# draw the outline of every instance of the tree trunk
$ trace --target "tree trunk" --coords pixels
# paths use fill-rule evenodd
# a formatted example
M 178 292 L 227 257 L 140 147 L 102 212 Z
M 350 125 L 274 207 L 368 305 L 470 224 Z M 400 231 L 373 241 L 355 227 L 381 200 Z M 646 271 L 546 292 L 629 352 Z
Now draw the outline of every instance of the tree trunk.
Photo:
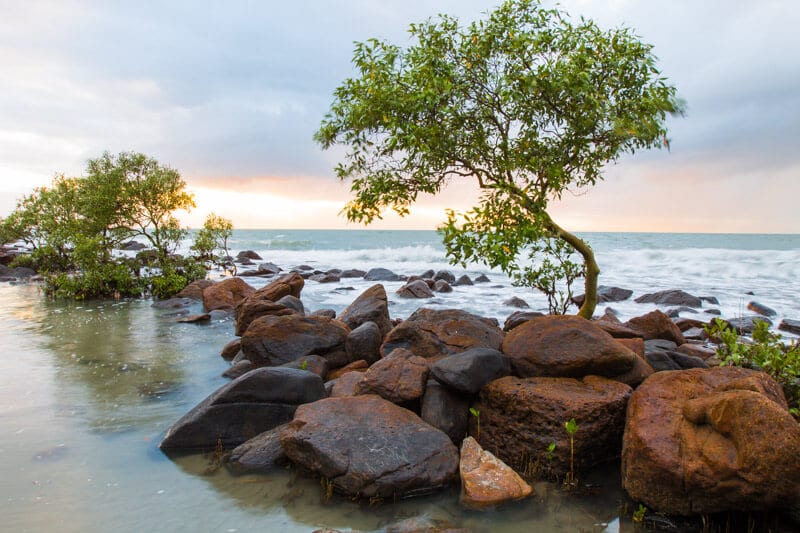
M 551 227 L 558 237 L 566 242 L 574 248 L 583 257 L 585 272 L 585 295 L 583 303 L 577 315 L 589 320 L 592 318 L 595 309 L 598 301 L 598 278 L 600 271 L 598 266 L 592 249 L 586 242 L 557 225 L 548 214 L 548 221 Z

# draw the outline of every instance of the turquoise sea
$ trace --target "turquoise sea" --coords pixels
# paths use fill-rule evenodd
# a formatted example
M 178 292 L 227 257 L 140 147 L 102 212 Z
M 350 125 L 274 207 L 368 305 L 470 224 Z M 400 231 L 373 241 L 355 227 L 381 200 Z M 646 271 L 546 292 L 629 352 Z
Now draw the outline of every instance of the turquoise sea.
M 229 365 L 219 357 L 220 348 L 233 337 L 233 322 L 222 318 L 206 325 L 178 324 L 170 310 L 154 309 L 150 300 L 62 302 L 45 299 L 35 285 L 0 284 L 0 341 L 5 348 L 0 367 L 0 530 L 13 532 L 178 531 L 312 531 L 326 526 L 344 531 L 381 531 L 393 522 L 414 517 L 480 532 L 565 531 L 631 531 L 627 496 L 620 490 L 617 467 L 579 474 L 595 488 L 583 494 L 566 495 L 553 485 L 537 484 L 535 498 L 485 513 L 463 511 L 458 504 L 458 488 L 423 498 L 373 505 L 337 498 L 327 502 L 318 481 L 289 468 L 264 476 L 235 476 L 203 454 L 168 459 L 156 446 L 169 426 L 204 397 L 226 382 L 220 375 Z M 596 251 L 602 272 L 601 284 L 631 288 L 637 294 L 679 287 L 693 294 L 717 297 L 721 304 L 700 309 L 699 316 L 714 307 L 726 316 L 747 314 L 746 304 L 753 299 L 776 310 L 780 318 L 800 318 L 800 235 L 704 235 L 583 233 Z M 417 306 L 458 307 L 502 320 L 515 310 L 502 303 L 513 294 L 525 300 L 536 310 L 546 307 L 543 297 L 511 285 L 503 274 L 475 264 L 465 268 L 448 265 L 437 233 L 412 231 L 238 230 L 231 242 L 233 252 L 250 249 L 287 270 L 303 263 L 318 269 L 384 267 L 406 275 L 448 268 L 456 274 L 487 274 L 493 282 L 455 290 L 426 301 L 401 300 L 393 295 L 400 282 L 386 283 L 392 317 L 407 317 Z M 339 311 L 371 282 L 347 279 L 330 285 L 308 281 L 302 295 L 307 309 L 332 308 Z M 628 301 L 611 305 L 624 316 L 640 315 L 653 307 Z M 247 278 L 253 285 L 266 284 L 265 279 Z

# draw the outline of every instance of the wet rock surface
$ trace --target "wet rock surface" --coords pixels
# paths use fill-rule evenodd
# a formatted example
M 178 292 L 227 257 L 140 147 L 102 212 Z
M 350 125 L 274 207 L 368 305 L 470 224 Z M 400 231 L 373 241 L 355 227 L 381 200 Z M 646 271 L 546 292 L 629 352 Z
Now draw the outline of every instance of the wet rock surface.
M 462 484 L 461 503 L 466 507 L 472 509 L 483 509 L 527 497 L 533 493 L 533 489 L 511 468 L 489 452 L 481 448 L 477 441 L 471 437 L 467 437 L 462 443 L 459 470 Z

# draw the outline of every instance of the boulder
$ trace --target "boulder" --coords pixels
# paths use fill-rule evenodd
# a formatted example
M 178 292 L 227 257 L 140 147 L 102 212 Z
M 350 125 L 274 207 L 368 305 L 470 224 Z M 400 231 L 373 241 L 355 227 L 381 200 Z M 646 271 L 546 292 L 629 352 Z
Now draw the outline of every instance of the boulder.
M 477 394 L 484 385 L 491 381 L 511 374 L 511 363 L 500 351 L 484 348 L 476 348 L 442 358 L 431 365 L 431 374 L 436 380 L 454 390 L 470 395 Z
M 628 407 L 622 459 L 622 482 L 630 496 L 655 511 L 681 515 L 694 515 L 732 511 L 754 511 L 786 506 L 788 502 L 800 502 L 800 427 L 790 414 L 780 386 L 764 373 L 736 367 L 716 367 L 654 374 L 632 394 Z
M 255 289 L 249 285 L 243 280 L 237 277 L 233 277 L 214 284 L 203 290 L 203 297 L 204 307 L 206 311 L 219 310 L 234 310 L 239 303 L 255 292 Z
M 338 352 L 344 353 L 344 344 L 350 330 L 343 322 L 322 317 L 307 317 L 292 314 L 281 316 L 264 316 L 254 319 L 242 337 L 242 350 L 249 360 L 258 365 L 280 365 L 311 354 L 320 355 L 329 359 Z
M 269 276 L 276 275 L 283 270 L 277 265 L 271 262 L 267 262 L 265 263 L 260 263 L 257 268 L 257 272 L 263 275 L 265 274 Z
M 364 360 L 369 364 L 374 363 L 380 359 L 380 347 L 383 341 L 383 337 L 378 326 L 373 321 L 367 321 L 351 331 L 348 335 L 345 341 L 345 350 L 350 361 Z
M 615 339 L 636 338 L 641 338 L 642 334 L 638 331 L 620 322 L 616 317 L 610 318 L 605 315 L 601 318 L 592 322 Z
M 281 444 L 289 459 L 320 475 L 331 483 L 334 489 L 350 496 L 392 498 L 432 491 L 451 482 L 456 474 L 458 466 L 458 451 L 447 435 L 427 424 L 412 412 L 374 395 L 352 397 L 330 398 L 299 407 L 292 422 L 281 433 Z
M 307 315 L 310 317 L 323 317 L 331 319 L 336 319 L 336 310 L 326 308 L 317 310 Z
M 549 445 L 555 441 L 556 446 L 550 466 L 552 472 L 563 474 L 569 470 L 570 444 L 564 423 L 574 417 L 578 427 L 574 442 L 574 459 L 578 470 L 616 459 L 620 454 L 625 418 L 625 407 L 632 390 L 628 385 L 597 376 L 587 376 L 580 380 L 571 378 L 518 378 L 509 376 L 489 383 L 481 391 L 478 402 L 473 407 L 479 412 L 481 432 L 478 440 L 484 448 L 496 451 L 499 458 L 519 471 L 523 471 L 530 461 L 541 459 Z M 477 417 L 471 417 L 469 434 L 477 435 Z
M 701 328 L 701 329 L 707 325 L 707 322 L 692 318 L 681 317 L 674 320 L 673 321 L 678 328 L 683 332 L 693 328 Z
M 253 260 L 262 260 L 262 258 L 259 254 L 254 251 L 250 250 L 243 250 L 238 253 L 236 257 L 239 261 L 246 259 Z
M 459 469 L 462 488 L 460 501 L 466 508 L 479 510 L 527 497 L 533 493 L 533 489 L 511 468 L 489 452 L 481 448 L 477 441 L 471 437 L 467 437 L 461 445 L 460 462 Z
M 796 335 L 800 335 L 800 320 L 786 319 L 782 319 L 778 326 L 779 330 L 788 332 Z
M 653 303 L 659 305 L 672 305 L 685 306 L 694 308 L 698 308 L 702 306 L 702 300 L 682 290 L 673 289 L 643 295 L 633 300 L 637 303 Z
M 772 321 L 767 317 L 760 315 L 754 316 L 747 316 L 725 319 L 724 320 L 730 328 L 734 329 L 739 335 L 750 335 L 754 330 L 757 322 L 765 322 L 767 325 L 772 326 Z
M 436 280 L 433 288 L 434 292 L 443 293 L 449 293 L 453 292 L 453 288 L 447 281 L 443 279 L 438 279 L 440 280 Z
M 659 310 L 655 310 L 642 316 L 631 319 L 624 325 L 640 334 L 645 340 L 658 339 L 665 339 L 673 341 L 678 345 L 684 344 L 686 342 L 680 330 L 665 313 Z
M 315 281 L 319 283 L 337 283 L 340 281 L 340 277 L 338 274 L 324 273 L 319 273 L 321 274 L 316 274 L 309 277 L 308 280 Z
M 503 301 L 503 305 L 504 305 L 516 308 L 521 308 L 525 309 L 530 307 L 528 303 L 524 300 L 515 296 Z
M 747 309 L 756 313 L 763 316 L 769 317 L 773 317 L 777 316 L 777 312 L 773 309 L 767 306 L 755 301 L 750 301 L 747 305 Z
M 363 380 L 364 375 L 363 372 L 355 371 L 350 371 L 328 382 L 332 384 L 329 393 L 329 397 L 348 397 L 357 396 L 360 389 L 360 384 Z
M 490 320 L 459 310 L 437 310 L 420 308 L 388 333 L 381 347 L 381 353 L 384 357 L 397 348 L 406 348 L 418 356 L 426 358 L 437 357 L 461 352 L 477 347 L 499 349 L 503 340 L 503 332 Z
M 199 314 L 194 314 L 181 317 L 174 320 L 178 323 L 203 323 L 211 321 L 211 315 L 207 313 L 201 313 Z
M 223 359 L 230 361 L 240 352 L 241 346 L 241 339 L 236 338 L 230 341 L 223 347 L 220 354 Z
M 712 348 L 699 344 L 687 343 L 677 348 L 678 352 L 705 360 L 716 356 L 716 351 Z
M 455 286 L 470 286 L 474 285 L 473 281 L 471 279 L 468 275 L 465 274 L 461 276 L 452 284 Z
M 423 420 L 432 426 L 446 433 L 455 444 L 459 444 L 465 436 L 468 428 L 470 401 L 468 397 L 456 392 L 433 379 L 428 379 L 421 405 L 420 415 Z
M 280 365 L 280 367 L 304 370 L 314 373 L 324 379 L 328 372 L 329 368 L 329 364 L 328 360 L 320 356 L 311 354 L 304 356 L 284 364 Z
M 265 431 L 290 420 L 297 406 L 302 403 L 312 402 L 325 397 L 325 391 L 321 378 L 313 373 L 287 368 L 258 368 L 239 377 L 214 392 L 170 427 L 160 445 L 161 449 L 213 449 L 220 443 L 225 447 L 235 446 Z
M 354 372 L 364 373 L 369 368 L 369 364 L 364 360 L 356 360 L 342 367 L 331 370 L 326 376 L 326 380 L 335 380 L 347 373 Z
M 598 287 L 597 294 L 598 298 L 597 303 L 603 303 L 624 301 L 631 297 L 633 293 L 632 290 L 609 286 L 601 286 Z M 573 297 L 571 301 L 578 306 L 582 305 L 585 299 L 585 294 L 581 294 Z
M 253 295 L 253 299 L 266 300 L 276 302 L 285 296 L 290 295 L 299 298 L 305 282 L 302 276 L 295 272 L 291 272 L 274 280 L 265 286 L 257 290 Z
M 432 278 L 434 281 L 443 280 L 450 284 L 455 283 L 456 278 L 454 274 L 448 270 L 445 269 L 437 271 Z
M 185 288 L 175 295 L 175 298 L 190 298 L 188 299 L 203 301 L 203 294 L 205 289 L 215 284 L 213 281 L 204 279 L 194 281 L 185 287 Z
M 376 394 L 394 403 L 400 403 L 419 399 L 423 396 L 429 372 L 427 361 L 423 358 L 416 356 L 410 351 L 402 349 L 397 349 L 371 366 L 365 373 L 359 389 L 359 394 Z
M 364 275 L 364 279 L 368 281 L 402 281 L 403 278 L 390 270 L 383 268 L 372 268 Z
M 533 311 L 515 311 L 505 319 L 503 330 L 507 332 L 522 324 L 533 318 L 544 316 L 544 313 Z
M 427 283 L 422 280 L 414 280 L 400 287 L 396 292 L 397 295 L 403 298 L 429 298 L 433 297 L 433 292 Z
M 491 282 L 490 278 L 484 274 L 480 274 L 479 276 L 475 278 L 474 282 L 477 283 L 486 283 Z
M 229 466 L 238 473 L 265 472 L 286 464 L 288 460 L 280 444 L 280 433 L 287 424 L 282 424 L 250 439 L 233 449 L 228 459 Z
M 182 297 L 180 298 L 176 297 L 163 300 L 156 301 L 150 306 L 157 309 L 178 309 L 192 306 L 198 303 L 194 298 Z
M 246 359 L 243 359 L 238 361 L 234 361 L 230 367 L 222 373 L 222 377 L 230 379 L 235 379 L 240 377 L 247 373 L 256 368 L 256 366 L 250 361 Z
M 247 298 L 236 307 L 236 316 L 235 335 L 242 336 L 253 321 L 258 318 L 264 316 L 303 315 L 295 309 L 282 304 L 265 299 Z
M 340 315 L 340 320 L 346 324 L 352 329 L 355 329 L 366 322 L 374 322 L 378 327 L 382 336 L 385 336 L 392 328 L 392 324 L 389 316 L 387 295 L 384 287 L 380 284 L 376 284 L 366 290 L 353 301 Z
M 506 336 L 501 349 L 510 359 L 516 374 L 522 377 L 541 376 L 570 377 L 580 377 L 588 375 L 597 375 L 612 377 L 630 372 L 638 358 L 636 354 L 616 341 L 608 334 L 592 322 L 576 316 L 550 315 L 532 319 L 510 331 Z
M 342 271 L 340 277 L 343 278 L 362 278 L 366 275 L 366 271 L 361 270 L 357 269 L 347 269 Z

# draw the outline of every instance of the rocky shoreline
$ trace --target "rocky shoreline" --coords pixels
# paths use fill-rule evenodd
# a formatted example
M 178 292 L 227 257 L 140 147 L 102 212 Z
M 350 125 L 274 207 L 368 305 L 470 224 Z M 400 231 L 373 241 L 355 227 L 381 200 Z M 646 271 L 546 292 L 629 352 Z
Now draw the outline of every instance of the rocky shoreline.
M 463 505 L 473 510 L 529 496 L 531 479 L 564 479 L 573 468 L 578 478 L 594 466 L 621 459 L 623 486 L 632 498 L 653 512 L 685 516 L 723 512 L 786 509 L 797 514 L 800 497 L 800 427 L 789 413 L 781 387 L 760 371 L 718 366 L 713 349 L 704 344 L 703 322 L 669 310 L 685 308 L 695 310 L 714 300 L 671 290 L 644 296 L 668 311 L 656 310 L 622 323 L 612 312 L 591 321 L 518 310 L 503 323 L 461 311 L 421 308 L 403 321 L 390 316 L 384 281 L 405 281 L 399 295 L 423 299 L 449 286 L 481 282 L 446 272 L 429 272 L 405 279 L 388 270 L 315 272 L 309 266 L 281 275 L 277 265 L 250 270 L 275 280 L 256 290 L 240 277 L 192 284 L 177 299 L 157 304 L 169 308 L 202 299 L 205 313 L 190 319 L 197 322 L 225 312 L 235 317 L 235 336 L 221 351 L 232 363 L 225 375 L 233 379 L 181 418 L 167 432 L 161 444 L 163 451 L 229 449 L 229 467 L 239 471 L 264 471 L 289 461 L 320 476 L 329 490 L 375 502 L 429 492 L 461 480 Z M 327 284 L 351 276 L 377 281 L 341 312 L 305 309 L 300 294 L 307 280 Z M 603 287 L 600 299 L 631 298 L 629 290 Z M 571 418 L 578 426 L 572 440 L 564 427 Z M 731 324 L 744 332 L 753 319 Z

